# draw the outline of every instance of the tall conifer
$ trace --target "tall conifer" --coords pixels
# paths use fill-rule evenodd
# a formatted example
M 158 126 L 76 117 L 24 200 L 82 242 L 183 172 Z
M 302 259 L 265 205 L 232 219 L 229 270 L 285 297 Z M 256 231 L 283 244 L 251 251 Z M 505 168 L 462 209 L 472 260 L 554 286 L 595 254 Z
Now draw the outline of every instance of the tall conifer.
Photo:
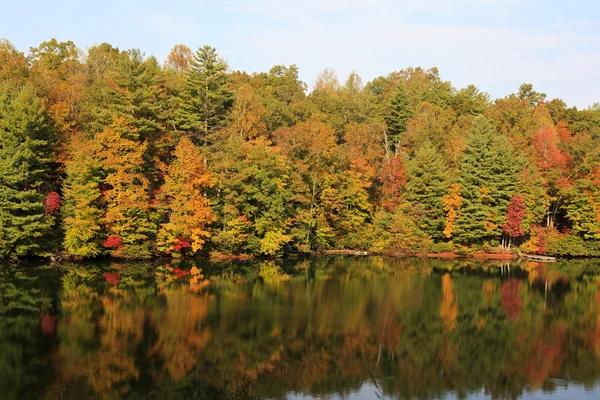
M 461 164 L 461 170 L 458 178 L 463 199 L 463 206 L 456 221 L 455 238 L 459 243 L 480 243 L 486 240 L 497 239 L 502 235 L 502 228 L 510 199 L 519 189 L 519 173 L 524 165 L 524 160 L 517 155 L 504 136 L 500 136 L 495 133 L 492 124 L 484 117 L 476 117 Z
M 45 242 L 42 238 L 51 226 L 51 218 L 46 218 L 44 204 L 44 181 L 51 161 L 52 143 L 48 119 L 41 100 L 36 97 L 33 87 L 27 86 L 18 92 L 12 92 L 8 88 L 0 93 L 0 258 L 7 258 L 43 254 Z

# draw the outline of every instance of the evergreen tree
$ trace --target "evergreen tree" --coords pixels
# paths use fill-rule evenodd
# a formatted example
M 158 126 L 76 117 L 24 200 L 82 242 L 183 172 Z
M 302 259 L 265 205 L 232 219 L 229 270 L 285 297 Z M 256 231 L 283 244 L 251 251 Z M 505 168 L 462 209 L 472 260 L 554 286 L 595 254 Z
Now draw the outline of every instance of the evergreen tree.
M 0 96 L 0 257 L 4 258 L 43 254 L 46 241 L 42 240 L 53 222 L 51 218 L 46 217 L 44 205 L 44 181 L 51 162 L 52 146 L 51 134 L 46 113 L 41 100 L 36 97 L 34 89 L 30 85 L 15 93 L 2 89 Z
M 458 179 L 463 199 L 463 206 L 457 218 L 454 238 L 461 243 L 480 243 L 486 240 L 497 239 L 502 235 L 502 227 L 511 197 L 519 190 L 519 173 L 525 165 L 523 159 L 516 155 L 514 149 L 510 146 L 505 137 L 496 134 L 492 125 L 485 117 L 476 117 L 461 164 L 460 173 Z
M 389 103 L 388 112 L 385 118 L 388 130 L 388 146 L 395 149 L 403 133 L 405 132 L 408 120 L 410 119 L 413 113 L 411 109 L 408 95 L 402 81 L 397 86 L 394 94 Z
M 408 183 L 406 186 L 406 198 L 408 202 L 414 206 L 419 206 L 423 207 L 423 217 L 420 222 L 424 231 L 435 239 L 443 239 L 443 234 L 445 223 L 445 216 L 443 198 L 447 191 L 449 185 L 446 166 L 438 151 L 433 147 L 429 141 L 426 141 L 416 150 L 414 158 L 408 161 L 406 167 L 407 171 Z
M 189 73 L 185 101 L 186 109 L 182 117 L 181 127 L 185 130 L 191 131 L 198 141 L 204 140 L 207 134 L 224 126 L 227 116 L 227 112 L 233 102 L 234 97 L 232 92 L 229 88 L 229 80 L 227 74 L 228 64 L 218 56 L 216 49 L 210 46 L 205 46 L 198 49 L 191 64 L 192 68 Z
M 135 126 L 142 140 L 148 139 L 153 140 L 161 128 L 158 119 L 163 103 L 160 98 L 161 90 L 161 79 L 160 67 L 155 57 L 144 58 L 144 54 L 136 49 L 121 52 L 116 68 L 115 82 L 119 85 L 111 90 L 113 101 L 112 105 L 118 110 L 118 115 L 128 118 L 131 124 Z

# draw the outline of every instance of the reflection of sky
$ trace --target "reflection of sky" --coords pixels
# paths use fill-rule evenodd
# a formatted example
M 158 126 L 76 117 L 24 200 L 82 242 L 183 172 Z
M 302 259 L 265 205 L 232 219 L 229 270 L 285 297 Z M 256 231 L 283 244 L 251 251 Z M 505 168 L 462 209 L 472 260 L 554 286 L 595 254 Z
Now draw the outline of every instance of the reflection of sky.
M 439 67 L 443 78 L 450 80 L 458 87 L 474 84 L 496 98 L 515 91 L 522 82 L 531 82 L 538 91 L 547 92 L 550 98 L 561 97 L 570 105 L 584 107 L 600 101 L 600 4 L 597 0 L 329 0 L 230 0 L 212 1 L 106 0 L 100 3 L 76 0 L 32 0 L 28 1 L 3 1 L 0 17 L 0 37 L 8 37 L 22 52 L 52 37 L 62 40 L 72 40 L 83 49 L 95 43 L 108 42 L 121 48 L 138 48 L 163 60 L 174 43 L 184 43 L 194 48 L 206 44 L 214 45 L 228 60 L 234 70 L 267 71 L 274 65 L 297 63 L 301 79 L 312 85 L 318 72 L 325 67 L 333 67 L 343 80 L 354 68 L 365 81 L 410 66 Z
M 564 385 L 551 392 L 545 392 L 541 390 L 537 390 L 532 392 L 525 392 L 520 398 L 526 400 L 551 399 L 577 400 L 582 399 L 594 399 L 596 400 L 600 398 L 600 387 L 597 386 L 592 389 L 587 389 L 579 385 Z M 342 394 L 321 395 L 316 397 L 305 393 L 293 393 L 286 395 L 286 400 L 356 400 L 360 400 L 379 399 L 377 388 L 371 383 L 363 383 L 360 390 L 352 393 L 341 395 Z M 482 391 L 468 395 L 465 399 L 474 400 L 482 400 L 491 398 Z M 447 400 L 454 400 L 460 398 L 455 394 L 451 392 L 442 399 Z M 383 396 L 382 399 L 397 399 L 397 396 Z

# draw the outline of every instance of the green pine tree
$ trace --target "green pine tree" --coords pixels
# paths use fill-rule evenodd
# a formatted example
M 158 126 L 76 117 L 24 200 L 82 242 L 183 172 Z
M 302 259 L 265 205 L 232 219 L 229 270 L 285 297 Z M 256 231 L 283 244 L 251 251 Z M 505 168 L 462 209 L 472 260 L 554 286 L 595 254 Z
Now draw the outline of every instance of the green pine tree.
M 27 86 L 15 94 L 8 89 L 0 91 L 0 144 L 0 258 L 11 258 L 34 255 L 42 255 L 45 251 L 43 238 L 53 223 L 53 219 L 45 215 L 43 187 L 47 170 L 51 161 L 52 147 L 51 134 L 46 113 L 41 100 L 36 97 L 34 87 Z
M 486 240 L 498 239 L 502 234 L 502 228 L 510 198 L 519 191 L 519 173 L 525 165 L 523 159 L 517 155 L 504 136 L 497 135 L 492 125 L 486 118 L 481 116 L 475 119 L 468 141 L 464 156 L 460 165 L 459 182 L 464 203 L 456 221 L 454 236 L 457 242 L 466 244 L 471 243 L 481 243 Z
M 423 207 L 423 217 L 420 222 L 422 226 L 423 231 L 435 239 L 443 239 L 443 233 L 445 222 L 445 214 L 443 208 L 442 198 L 446 194 L 448 187 L 448 169 L 436 148 L 427 140 L 416 150 L 415 155 L 412 159 L 408 161 L 406 165 L 408 181 L 406 188 L 406 200 L 415 207 Z
M 227 74 L 228 64 L 218 56 L 217 50 L 209 45 L 198 49 L 192 62 L 192 68 L 188 76 L 185 100 L 186 111 L 181 115 L 182 119 L 181 126 L 184 130 L 192 132 L 193 136 L 200 142 L 211 132 L 224 126 L 227 118 L 227 111 L 233 103 L 234 97 L 233 93 L 229 88 L 229 79 Z
M 410 107 L 410 101 L 403 82 L 399 82 L 397 86 L 394 94 L 389 103 L 387 114 L 385 118 L 388 131 L 388 141 L 390 146 L 394 148 L 396 147 L 401 138 L 401 135 L 405 132 L 407 123 L 413 113 Z

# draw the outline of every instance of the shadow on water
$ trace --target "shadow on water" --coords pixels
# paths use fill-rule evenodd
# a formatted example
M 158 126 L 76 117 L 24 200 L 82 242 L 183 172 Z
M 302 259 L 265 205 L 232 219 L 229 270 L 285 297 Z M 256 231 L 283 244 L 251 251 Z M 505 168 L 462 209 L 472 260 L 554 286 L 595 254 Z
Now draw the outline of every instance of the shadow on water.
M 65 399 L 122 398 L 145 399 L 352 398 L 519 398 L 569 395 L 579 398 L 600 396 L 600 261 L 574 260 L 554 264 L 406 259 L 337 256 L 288 260 L 256 260 L 219 262 L 162 260 L 143 262 L 62 263 L 61 268 L 39 264 L 2 266 L 0 274 L 0 399 Z

